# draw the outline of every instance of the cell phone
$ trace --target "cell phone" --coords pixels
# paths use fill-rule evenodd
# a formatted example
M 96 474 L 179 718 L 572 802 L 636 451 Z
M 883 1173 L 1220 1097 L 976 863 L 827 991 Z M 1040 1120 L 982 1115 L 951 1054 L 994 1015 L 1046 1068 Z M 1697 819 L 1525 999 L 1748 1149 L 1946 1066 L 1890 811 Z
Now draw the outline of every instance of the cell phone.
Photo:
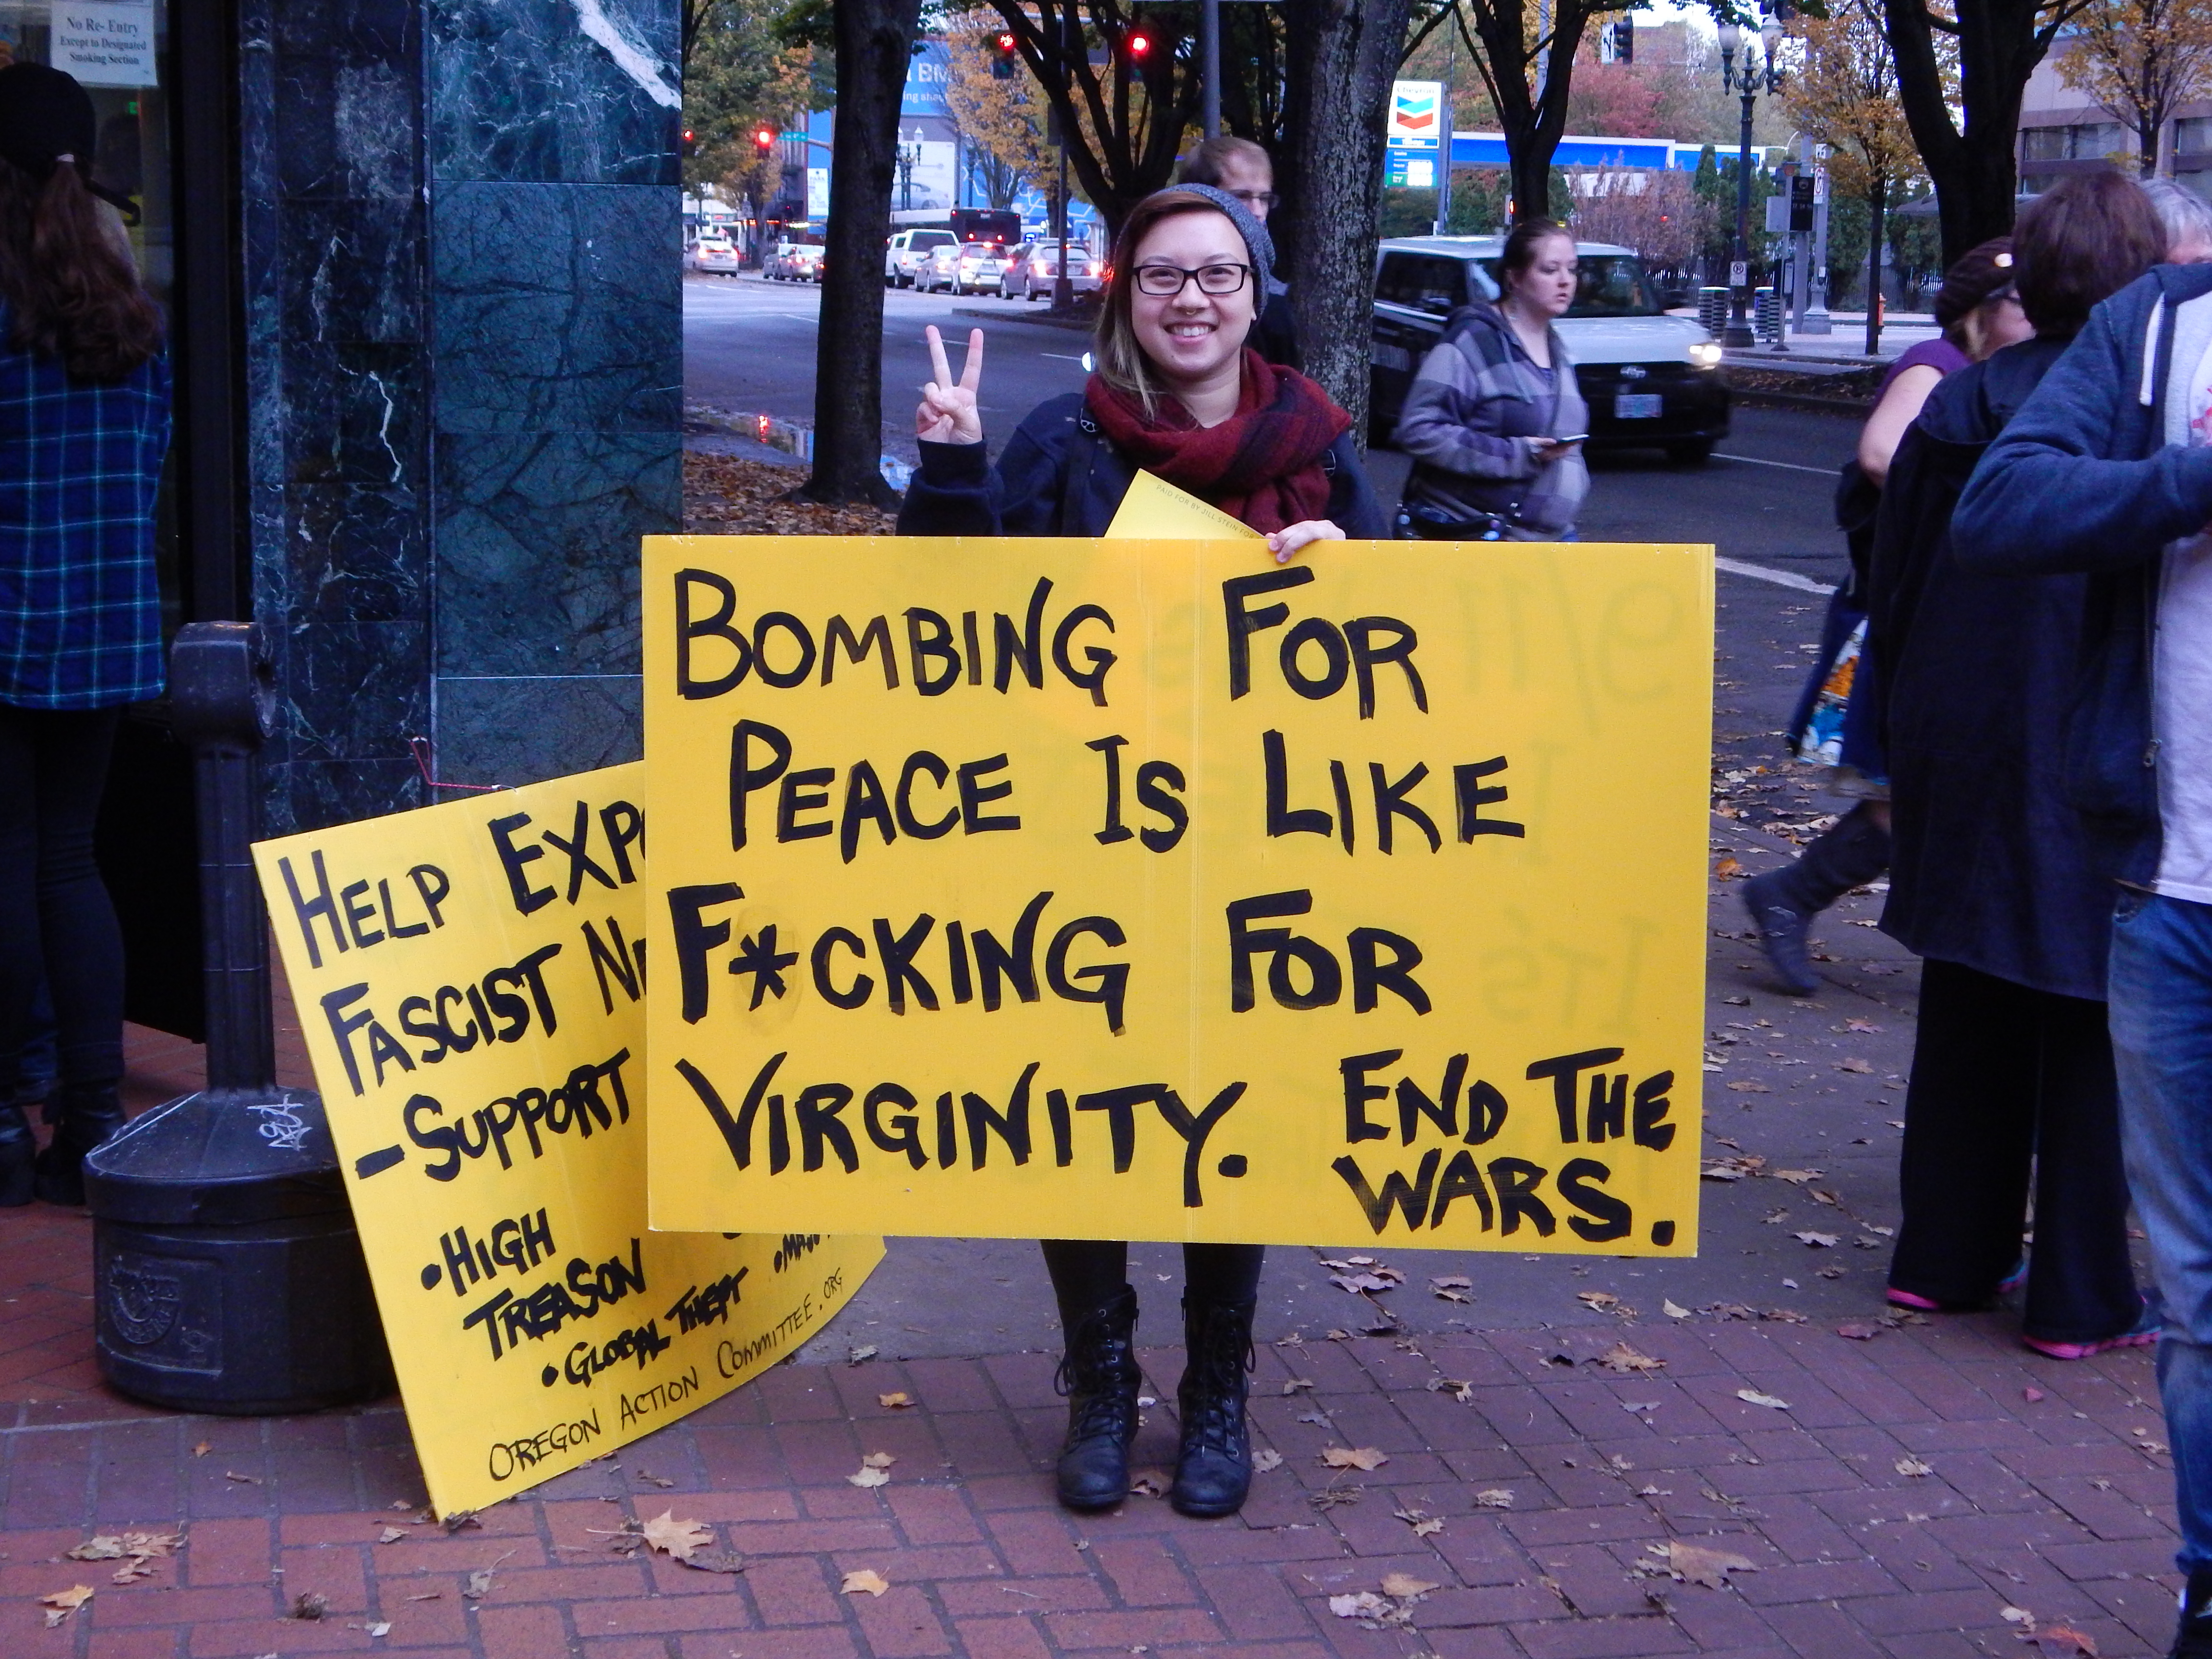
M 1564 446 L 1586 441 L 1590 434 L 1587 433 L 1548 438 L 1546 441 L 1555 446 Z

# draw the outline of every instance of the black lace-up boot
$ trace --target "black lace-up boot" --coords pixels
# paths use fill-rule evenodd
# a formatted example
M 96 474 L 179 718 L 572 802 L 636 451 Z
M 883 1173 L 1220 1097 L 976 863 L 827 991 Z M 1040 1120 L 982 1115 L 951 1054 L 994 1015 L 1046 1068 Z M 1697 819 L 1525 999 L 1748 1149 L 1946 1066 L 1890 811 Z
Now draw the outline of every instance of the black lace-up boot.
M 1746 883 L 1741 896 L 1777 979 L 1791 994 L 1809 995 L 1821 984 L 1810 959 L 1808 938 L 1812 920 L 1851 889 L 1876 878 L 1888 867 L 1892 839 L 1869 805 L 1863 803 L 1807 847 L 1796 862 Z
M 0 1107 L 0 1207 L 19 1207 L 31 1203 L 33 1194 L 35 1140 L 21 1103 L 11 1103 Z
M 1068 1431 L 1057 1468 L 1058 1501 L 1073 1510 L 1095 1510 L 1110 1507 L 1122 1501 L 1129 1488 L 1127 1451 L 1136 1431 L 1139 1372 L 1132 1342 L 1138 1307 L 1133 1290 L 1126 1284 L 1116 1296 L 1093 1310 L 1068 1331 L 1066 1352 L 1055 1377 L 1055 1389 L 1069 1401 Z
M 35 1195 L 45 1202 L 65 1206 L 82 1206 L 85 1200 L 82 1165 L 86 1154 L 117 1133 L 125 1121 L 115 1083 L 63 1085 L 58 1092 L 61 1102 L 58 1124 L 49 1146 L 36 1156 Z
M 1251 1333 L 1256 1303 L 1194 1304 L 1187 1293 L 1184 1301 L 1187 1366 L 1178 1390 L 1182 1440 L 1170 1502 L 1180 1513 L 1196 1517 L 1213 1517 L 1237 1512 L 1246 1499 L 1252 1473 L 1246 1406 L 1249 1373 L 1254 1363 Z

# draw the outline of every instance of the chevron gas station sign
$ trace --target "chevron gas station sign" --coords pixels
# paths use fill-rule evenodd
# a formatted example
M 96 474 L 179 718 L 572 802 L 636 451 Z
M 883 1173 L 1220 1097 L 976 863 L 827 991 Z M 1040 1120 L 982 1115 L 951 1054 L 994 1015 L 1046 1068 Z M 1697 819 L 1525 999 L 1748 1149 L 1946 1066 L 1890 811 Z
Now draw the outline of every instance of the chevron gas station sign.
M 1395 81 L 1387 131 L 1387 144 L 1395 149 L 1437 149 L 1444 124 L 1442 82 L 1431 81 Z

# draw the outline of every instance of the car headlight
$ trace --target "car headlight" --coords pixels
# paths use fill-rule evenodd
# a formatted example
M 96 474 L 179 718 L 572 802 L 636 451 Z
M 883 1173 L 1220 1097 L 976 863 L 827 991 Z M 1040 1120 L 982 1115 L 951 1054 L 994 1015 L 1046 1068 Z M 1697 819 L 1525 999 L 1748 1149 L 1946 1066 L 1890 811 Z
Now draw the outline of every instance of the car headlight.
M 1688 361 L 1695 368 L 1706 369 L 1716 368 L 1721 363 L 1723 349 L 1717 342 L 1705 341 L 1691 344 L 1687 349 Z

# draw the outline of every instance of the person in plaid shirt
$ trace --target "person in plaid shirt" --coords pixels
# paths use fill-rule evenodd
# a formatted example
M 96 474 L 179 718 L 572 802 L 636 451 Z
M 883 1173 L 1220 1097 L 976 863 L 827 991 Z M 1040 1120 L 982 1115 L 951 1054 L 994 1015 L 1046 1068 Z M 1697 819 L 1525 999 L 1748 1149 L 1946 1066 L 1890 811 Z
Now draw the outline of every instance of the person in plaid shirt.
M 157 487 L 170 433 L 170 381 L 160 310 L 143 289 L 118 224 L 97 197 L 127 207 L 90 179 L 97 128 L 91 100 L 74 77 L 41 64 L 17 64 L 0 70 L 0 1205 L 83 1202 L 82 1156 L 121 1126 L 123 960 L 116 916 L 94 860 L 94 827 L 123 706 L 160 695 L 164 683 L 154 533 Z M 39 1153 L 15 1091 L 31 1002 L 44 975 L 58 1026 L 59 1116 L 51 1146 Z

